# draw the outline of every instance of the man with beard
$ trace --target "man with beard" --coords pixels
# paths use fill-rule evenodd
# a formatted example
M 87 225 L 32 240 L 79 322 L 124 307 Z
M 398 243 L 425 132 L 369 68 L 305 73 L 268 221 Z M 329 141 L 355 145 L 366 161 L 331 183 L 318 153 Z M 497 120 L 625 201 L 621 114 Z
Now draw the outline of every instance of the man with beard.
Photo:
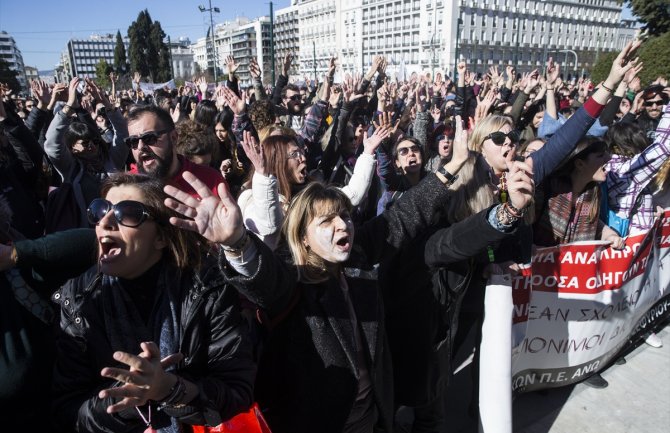
M 189 171 L 204 183 L 216 194 L 218 185 L 225 181 L 220 173 L 212 168 L 195 164 L 175 152 L 174 145 L 177 139 L 177 133 L 174 122 L 167 111 L 152 105 L 139 105 L 131 109 L 128 115 L 128 125 L 129 137 L 125 140 L 131 150 L 136 163 L 130 170 L 135 173 L 140 173 L 161 179 L 168 184 L 188 192 L 197 198 L 199 196 L 182 177 L 183 171 Z
M 667 104 L 670 97 L 670 89 L 658 84 L 647 87 L 644 91 L 641 98 L 640 106 L 634 107 L 620 120 L 624 123 L 637 123 L 646 133 L 650 143 L 654 143 L 655 133 L 663 111 L 663 106 Z M 641 112 L 641 113 L 636 119 L 635 115 Z

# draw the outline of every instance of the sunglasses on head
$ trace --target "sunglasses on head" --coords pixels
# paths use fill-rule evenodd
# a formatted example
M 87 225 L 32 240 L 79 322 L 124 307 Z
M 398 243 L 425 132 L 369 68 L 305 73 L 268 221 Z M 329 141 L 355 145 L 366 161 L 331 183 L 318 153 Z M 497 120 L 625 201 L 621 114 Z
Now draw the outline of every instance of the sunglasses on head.
M 483 141 L 485 141 L 490 138 L 495 145 L 502 146 L 505 142 L 508 137 L 513 145 L 514 144 L 518 143 L 519 139 L 519 135 L 517 131 L 513 130 L 508 133 L 505 133 L 500 131 L 496 131 L 486 136 Z
M 406 156 L 409 153 L 410 149 L 413 153 L 417 153 L 421 150 L 420 149 L 418 145 L 415 144 L 410 147 L 406 147 L 400 148 L 397 151 L 398 155 L 402 156 Z
M 158 131 L 150 131 L 138 136 L 130 136 L 124 139 L 125 144 L 132 148 L 134 150 L 138 148 L 140 140 L 146 145 L 150 146 L 155 145 L 159 138 L 164 134 L 171 131 L 171 129 L 165 129 Z
M 87 210 L 88 219 L 91 224 L 96 225 L 111 211 L 113 211 L 116 222 L 121 225 L 128 227 L 137 227 L 148 219 L 154 219 L 143 204 L 137 201 L 129 200 L 125 200 L 118 203 L 114 204 L 104 199 L 99 198 L 92 201 Z

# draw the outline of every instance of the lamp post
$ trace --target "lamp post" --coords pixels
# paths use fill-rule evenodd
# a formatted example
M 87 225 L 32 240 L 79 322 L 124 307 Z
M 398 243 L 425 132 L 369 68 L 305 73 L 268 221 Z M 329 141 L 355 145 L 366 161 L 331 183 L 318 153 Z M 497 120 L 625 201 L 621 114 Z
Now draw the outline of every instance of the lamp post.
M 215 85 L 217 84 L 217 57 L 215 43 L 215 34 L 213 22 L 213 12 L 220 13 L 220 9 L 217 7 L 212 8 L 211 0 L 209 0 L 209 8 L 205 8 L 203 5 L 199 5 L 198 8 L 201 12 L 209 12 L 210 16 L 210 29 L 211 41 L 213 60 L 213 73 Z
M 566 62 L 567 60 L 567 54 L 569 53 L 573 54 L 575 58 L 575 62 L 574 67 L 573 69 L 575 73 L 577 72 L 578 62 L 578 57 L 576 52 L 572 50 L 564 49 L 566 50 L 560 50 L 560 52 L 565 53 L 566 53 Z
M 453 71 L 455 72 L 457 69 L 459 53 L 460 33 L 460 29 L 463 23 L 463 19 L 459 16 L 457 23 L 456 43 L 455 52 L 455 60 L 454 67 Z M 454 72 L 454 78 L 456 74 Z

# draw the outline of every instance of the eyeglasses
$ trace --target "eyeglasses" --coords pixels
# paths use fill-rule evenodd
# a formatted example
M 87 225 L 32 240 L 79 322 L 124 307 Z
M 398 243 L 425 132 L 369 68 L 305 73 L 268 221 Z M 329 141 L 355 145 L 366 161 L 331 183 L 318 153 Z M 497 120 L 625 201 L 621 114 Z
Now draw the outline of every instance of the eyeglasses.
M 287 159 L 293 159 L 298 160 L 302 158 L 306 158 L 304 151 L 300 150 L 295 150 L 295 151 L 288 153 L 287 157 L 289 158 Z
M 496 131 L 491 133 L 485 137 L 482 143 L 490 138 L 495 145 L 502 146 L 505 142 L 508 137 L 513 145 L 519 142 L 519 133 L 514 130 L 506 134 L 506 133 L 500 131 Z
M 140 140 L 146 145 L 151 146 L 155 145 L 159 138 L 164 134 L 171 131 L 171 129 L 165 129 L 158 131 L 150 131 L 138 136 L 130 136 L 124 139 L 125 144 L 132 148 L 134 150 L 138 148 Z
M 92 224 L 97 225 L 110 211 L 114 211 L 114 216 L 117 223 L 124 226 L 133 228 L 138 226 L 148 219 L 154 219 L 143 204 L 137 201 L 129 200 L 125 200 L 118 203 L 114 204 L 104 199 L 99 198 L 92 201 L 87 210 L 88 221 Z
M 660 106 L 664 105 L 663 104 L 663 100 L 654 100 L 650 101 L 645 101 L 644 104 L 645 107 Z
M 300 101 L 301 99 L 301 95 L 299 94 L 295 94 L 288 98 L 289 99 L 293 101 Z
M 417 153 L 420 151 L 420 147 L 415 144 L 410 147 L 406 147 L 400 148 L 397 151 L 398 155 L 402 156 L 406 156 L 409 153 L 410 149 L 413 153 Z

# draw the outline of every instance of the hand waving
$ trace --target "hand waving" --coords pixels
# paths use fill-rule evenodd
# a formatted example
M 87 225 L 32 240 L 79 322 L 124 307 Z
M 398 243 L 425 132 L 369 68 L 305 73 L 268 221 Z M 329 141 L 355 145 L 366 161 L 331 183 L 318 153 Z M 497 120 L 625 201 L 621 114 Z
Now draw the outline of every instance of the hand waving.
M 164 190 L 171 198 L 165 199 L 165 205 L 184 216 L 182 217 L 170 217 L 170 223 L 182 229 L 190 230 L 200 234 L 211 242 L 229 246 L 241 239 L 245 232 L 240 209 L 225 183 L 219 184 L 217 192 L 219 197 L 215 196 L 206 185 L 189 172 L 184 172 L 183 177 L 194 189 L 201 198 L 201 201 L 181 190 L 170 185 L 164 186 Z

